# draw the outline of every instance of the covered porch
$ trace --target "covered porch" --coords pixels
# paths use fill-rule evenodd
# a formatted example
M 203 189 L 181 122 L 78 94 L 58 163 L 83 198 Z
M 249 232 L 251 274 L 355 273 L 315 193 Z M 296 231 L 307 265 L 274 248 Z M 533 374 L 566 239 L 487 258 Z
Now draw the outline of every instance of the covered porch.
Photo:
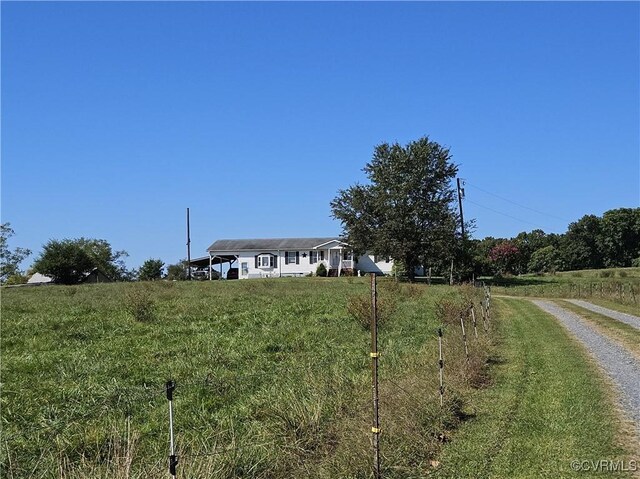
M 326 262 L 328 276 L 340 277 L 343 274 L 353 274 L 355 269 L 355 263 L 352 251 L 348 244 L 338 241 L 332 241 L 326 244 L 316 246 L 314 249 L 322 250 L 326 251 L 326 256 L 328 260 Z

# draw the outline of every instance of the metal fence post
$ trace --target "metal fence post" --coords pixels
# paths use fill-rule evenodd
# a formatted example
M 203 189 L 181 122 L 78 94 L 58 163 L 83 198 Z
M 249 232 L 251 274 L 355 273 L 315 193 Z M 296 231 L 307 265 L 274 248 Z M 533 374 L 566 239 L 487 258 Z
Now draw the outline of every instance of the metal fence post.
M 379 441 L 380 430 L 379 417 L 379 401 L 378 378 L 378 361 L 379 355 L 377 341 L 378 315 L 377 314 L 377 298 L 376 277 L 376 273 L 370 273 L 371 293 L 371 349 L 370 356 L 372 360 L 372 388 L 373 410 L 373 425 L 371 429 L 373 445 L 373 466 L 375 479 L 380 479 L 380 464 Z
M 474 306 L 472 302 L 470 310 L 471 311 L 472 321 L 474 329 L 474 334 L 476 339 L 478 339 L 477 324 L 476 320 Z
M 170 444 L 169 467 L 169 471 L 172 476 L 176 478 L 176 467 L 178 463 L 178 459 L 175 453 L 174 443 L 173 422 L 173 409 L 172 405 L 173 399 L 173 393 L 176 387 L 175 381 L 170 380 L 166 382 L 166 395 L 168 400 L 169 408 L 169 422 Z
M 466 359 L 468 362 L 469 358 L 469 354 L 468 350 L 467 341 L 464 323 L 464 319 L 463 315 L 460 315 L 460 320 L 462 331 L 462 336 L 464 344 Z
M 443 396 L 444 392 L 443 375 L 443 370 L 444 364 L 442 348 L 442 337 L 443 335 L 442 328 L 438 328 L 438 333 L 439 358 L 439 384 L 440 402 L 440 406 L 443 407 Z

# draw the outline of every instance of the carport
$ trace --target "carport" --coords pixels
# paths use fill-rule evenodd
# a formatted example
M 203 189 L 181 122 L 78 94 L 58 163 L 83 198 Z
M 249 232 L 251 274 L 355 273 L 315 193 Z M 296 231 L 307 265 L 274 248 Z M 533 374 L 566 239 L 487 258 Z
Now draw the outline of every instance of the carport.
M 212 279 L 211 271 L 215 270 L 213 269 L 214 265 L 219 265 L 218 271 L 221 279 L 223 276 L 223 268 L 226 263 L 231 268 L 231 264 L 238 260 L 238 255 L 210 255 L 208 256 L 192 259 L 189 266 L 200 268 L 208 268 L 209 274 L 209 279 Z

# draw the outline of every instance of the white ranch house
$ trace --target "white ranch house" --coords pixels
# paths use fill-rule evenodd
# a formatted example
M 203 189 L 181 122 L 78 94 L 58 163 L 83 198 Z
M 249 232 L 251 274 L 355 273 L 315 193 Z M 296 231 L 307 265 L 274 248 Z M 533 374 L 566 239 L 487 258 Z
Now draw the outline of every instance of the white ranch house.
M 222 273 L 224 265 L 228 263 L 230 268 L 237 268 L 239 279 L 297 276 L 304 276 L 315 272 L 320 263 L 324 263 L 329 276 L 375 272 L 379 274 L 390 274 L 393 266 L 393 261 L 388 258 L 377 258 L 372 255 L 363 255 L 355 258 L 349 245 L 337 237 L 327 237 L 323 238 L 297 238 L 217 240 L 207 250 L 208 256 L 192 260 L 191 265 L 207 268 L 212 272 L 215 268 Z

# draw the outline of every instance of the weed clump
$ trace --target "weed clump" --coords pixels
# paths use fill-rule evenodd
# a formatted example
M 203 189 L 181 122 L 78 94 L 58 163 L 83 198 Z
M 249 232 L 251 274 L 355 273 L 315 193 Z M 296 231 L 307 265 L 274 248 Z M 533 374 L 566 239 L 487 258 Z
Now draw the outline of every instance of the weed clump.
M 370 294 L 364 294 L 350 297 L 347 304 L 347 313 L 354 319 L 365 329 L 369 329 L 372 315 L 371 298 Z M 386 296 L 379 296 L 377 299 L 378 325 L 380 326 L 390 319 L 396 308 L 396 302 L 395 298 Z
M 126 311 L 137 321 L 144 322 L 149 322 L 154 320 L 156 316 L 155 311 L 155 303 L 148 290 L 140 288 L 133 288 L 125 294 L 124 306 Z

